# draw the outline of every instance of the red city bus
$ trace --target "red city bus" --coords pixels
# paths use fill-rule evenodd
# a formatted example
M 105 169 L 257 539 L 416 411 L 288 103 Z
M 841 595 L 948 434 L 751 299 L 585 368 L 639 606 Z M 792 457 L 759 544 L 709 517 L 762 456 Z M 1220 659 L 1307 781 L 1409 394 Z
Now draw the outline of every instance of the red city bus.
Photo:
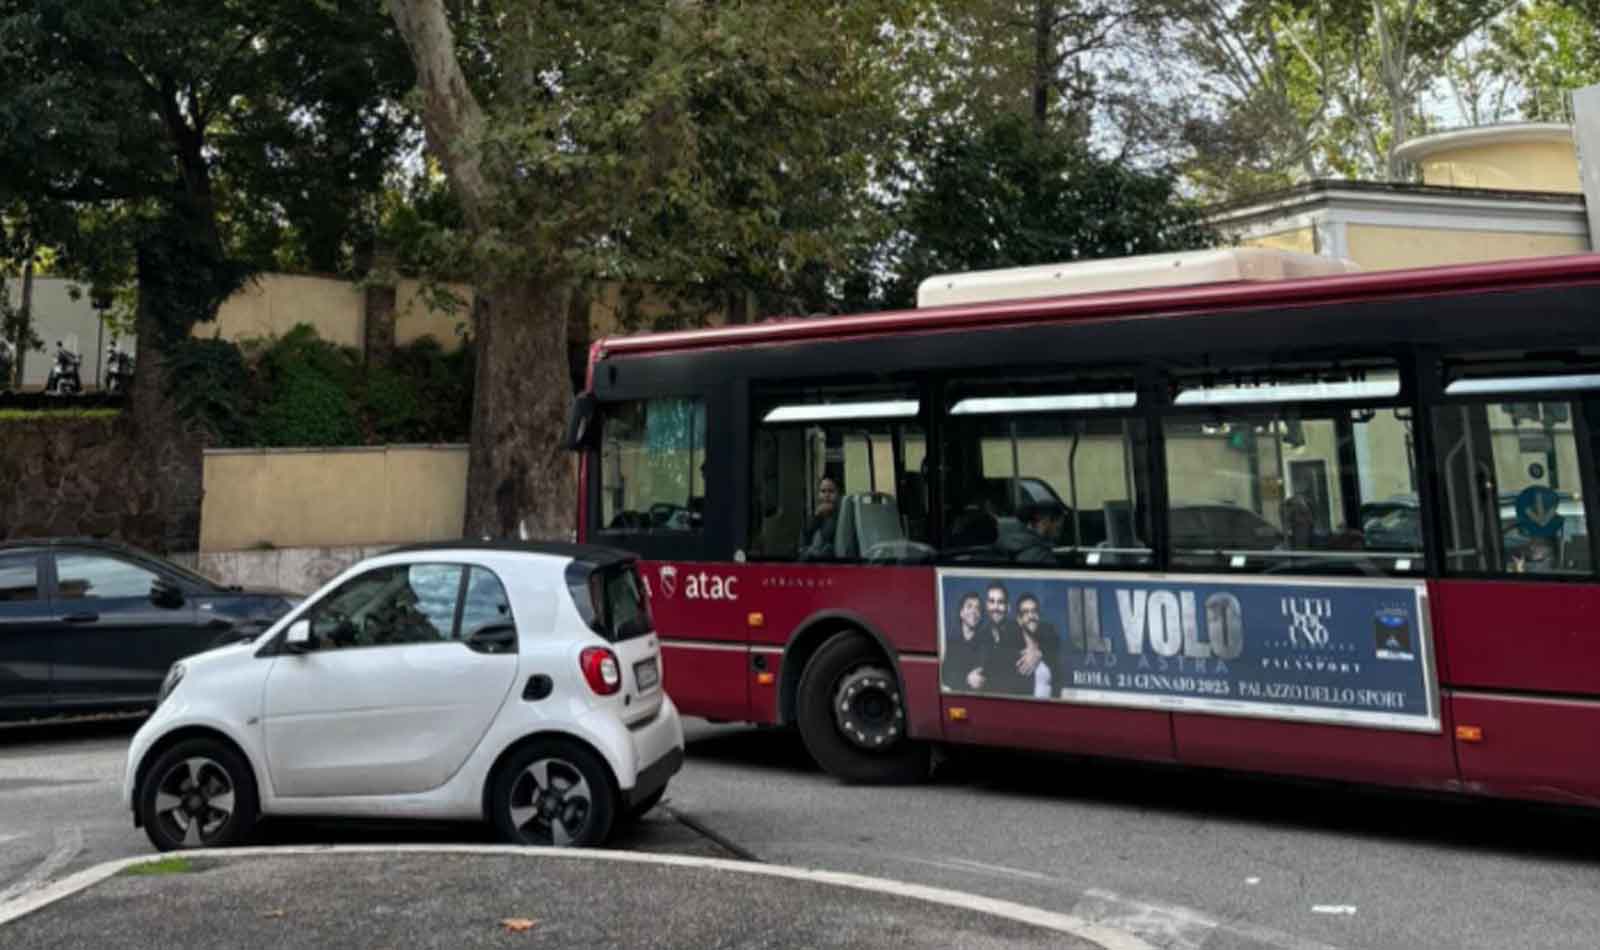
M 1046 297 L 1011 274 L 942 279 L 923 286 L 953 294 L 1022 296 L 852 317 L 801 319 L 606 340 L 592 347 L 587 389 L 575 409 L 572 445 L 582 453 L 580 537 L 637 551 L 662 643 L 667 688 L 687 715 L 798 727 L 808 750 L 827 771 L 854 783 L 921 779 L 934 743 L 1017 747 L 1568 802 L 1600 802 L 1600 586 L 1587 506 L 1594 500 L 1600 412 L 1600 256 L 1581 256 L 1420 270 L 1249 280 L 1251 254 L 1211 252 L 1051 270 Z M 1172 286 L 1070 293 L 1081 287 L 1150 280 Z M 1233 279 L 1202 282 L 1231 260 Z

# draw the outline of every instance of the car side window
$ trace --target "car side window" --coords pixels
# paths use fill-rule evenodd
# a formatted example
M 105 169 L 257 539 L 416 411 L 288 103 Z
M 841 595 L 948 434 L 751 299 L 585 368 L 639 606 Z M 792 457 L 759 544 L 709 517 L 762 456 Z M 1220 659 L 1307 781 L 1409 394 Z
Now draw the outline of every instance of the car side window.
M 160 577 L 156 573 L 117 558 L 100 555 L 73 553 L 56 554 L 57 587 L 62 599 L 99 598 L 103 599 L 141 597 L 149 596 L 153 583 Z
M 0 556 L 0 602 L 15 602 L 34 601 L 40 599 L 40 589 L 38 573 L 38 557 L 34 552 Z
M 445 642 L 457 637 L 456 612 L 464 566 L 441 564 L 412 564 L 380 567 L 348 580 L 311 611 L 311 634 L 318 649 L 325 649 Z
M 490 625 L 513 622 L 509 599 L 498 577 L 491 570 L 473 565 L 470 570 L 462 611 L 459 636 L 463 639 L 469 638 L 478 631 Z

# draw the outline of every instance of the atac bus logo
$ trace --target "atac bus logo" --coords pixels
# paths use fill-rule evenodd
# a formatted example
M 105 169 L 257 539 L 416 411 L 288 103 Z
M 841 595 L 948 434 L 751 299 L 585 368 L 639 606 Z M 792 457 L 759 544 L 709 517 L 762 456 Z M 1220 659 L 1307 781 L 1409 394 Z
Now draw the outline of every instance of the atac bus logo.
M 715 600 L 730 601 L 737 600 L 737 577 L 724 577 L 704 572 L 684 574 L 681 585 L 685 599 L 696 600 Z M 673 565 L 663 565 L 658 570 L 657 575 L 663 595 L 668 598 L 675 597 L 680 587 L 679 569 Z
M 1327 646 L 1331 637 L 1327 625 L 1333 613 L 1331 600 L 1324 598 L 1300 597 L 1284 597 L 1282 601 L 1282 613 L 1288 622 L 1288 639 L 1292 646 L 1303 648 L 1319 648 Z

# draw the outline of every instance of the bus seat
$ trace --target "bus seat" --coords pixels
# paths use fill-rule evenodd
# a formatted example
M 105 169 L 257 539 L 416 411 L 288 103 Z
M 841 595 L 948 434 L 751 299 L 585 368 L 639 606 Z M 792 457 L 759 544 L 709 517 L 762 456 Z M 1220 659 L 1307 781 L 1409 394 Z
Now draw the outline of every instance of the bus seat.
M 893 496 L 880 493 L 848 495 L 841 503 L 836 539 L 835 552 L 837 557 L 852 559 L 857 558 L 877 544 L 905 539 L 897 502 Z

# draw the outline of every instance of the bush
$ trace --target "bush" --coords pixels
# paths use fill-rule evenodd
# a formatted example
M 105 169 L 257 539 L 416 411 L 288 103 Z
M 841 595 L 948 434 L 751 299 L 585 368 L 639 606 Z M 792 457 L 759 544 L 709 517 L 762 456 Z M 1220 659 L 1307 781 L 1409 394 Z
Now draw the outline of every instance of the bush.
M 250 444 L 250 413 L 247 393 L 252 377 L 239 348 L 231 342 L 217 338 L 206 339 L 186 338 L 169 346 L 165 355 L 168 393 L 175 402 L 178 414 L 202 427 L 214 441 L 226 445 Z
M 333 380 L 304 365 L 292 365 L 279 372 L 274 383 L 271 398 L 262 406 L 255 430 L 254 444 L 272 447 L 335 446 L 361 444 L 365 441 L 355 408 L 348 394 Z
M 302 323 L 278 339 L 245 341 L 242 347 L 225 340 L 188 340 L 178 344 L 172 357 L 174 394 L 186 416 L 200 422 L 218 444 L 231 447 L 312 447 L 390 443 L 466 441 L 470 430 L 474 364 L 469 346 L 450 354 L 429 337 L 397 349 L 389 367 L 367 366 L 356 350 L 320 339 L 313 327 Z

